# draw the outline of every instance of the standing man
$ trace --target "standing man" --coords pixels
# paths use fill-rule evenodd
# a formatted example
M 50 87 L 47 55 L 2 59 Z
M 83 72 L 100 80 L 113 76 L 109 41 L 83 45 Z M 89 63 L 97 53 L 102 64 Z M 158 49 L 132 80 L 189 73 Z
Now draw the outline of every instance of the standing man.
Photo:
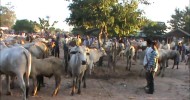
M 63 46 L 64 54 L 65 66 L 65 70 L 66 74 L 68 70 L 68 66 L 69 56 L 69 51 L 68 40 L 68 36 L 66 35 L 64 37 Z
M 149 62 L 150 57 L 150 53 L 154 50 L 151 48 L 152 42 L 150 39 L 147 39 L 147 47 L 145 51 L 145 55 L 144 58 L 143 65 L 146 71 L 146 68 Z M 147 86 L 146 84 L 145 89 L 148 89 L 149 87 L 148 74 L 147 70 L 145 75 L 146 75 Z
M 83 40 L 83 45 L 87 46 L 85 47 L 90 47 L 90 39 L 88 35 L 87 35 L 84 41 Z
M 146 54 L 145 53 L 144 63 L 144 67 L 146 71 L 146 75 L 147 85 L 145 88 L 146 93 L 151 94 L 153 94 L 154 90 L 154 75 L 155 73 L 158 69 L 158 58 L 159 56 L 158 51 L 157 47 L 158 49 L 158 44 L 155 40 L 153 43 L 152 41 L 152 46 L 148 48 Z M 151 43 L 148 39 L 147 41 L 147 45 Z
M 55 57 L 58 57 L 59 59 L 60 49 L 59 51 L 60 38 L 61 37 L 57 36 L 55 42 Z

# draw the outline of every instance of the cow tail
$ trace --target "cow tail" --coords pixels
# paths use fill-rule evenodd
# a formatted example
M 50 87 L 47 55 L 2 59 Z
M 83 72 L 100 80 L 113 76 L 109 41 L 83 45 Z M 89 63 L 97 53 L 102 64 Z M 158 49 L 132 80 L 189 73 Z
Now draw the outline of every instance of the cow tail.
M 26 71 L 25 76 L 26 80 L 25 85 L 26 83 L 26 98 L 28 98 L 29 86 L 29 78 L 31 70 L 31 63 L 32 57 L 31 59 L 31 54 L 28 50 L 24 49 L 24 52 L 23 52 L 26 58 L 27 63 L 26 67 Z

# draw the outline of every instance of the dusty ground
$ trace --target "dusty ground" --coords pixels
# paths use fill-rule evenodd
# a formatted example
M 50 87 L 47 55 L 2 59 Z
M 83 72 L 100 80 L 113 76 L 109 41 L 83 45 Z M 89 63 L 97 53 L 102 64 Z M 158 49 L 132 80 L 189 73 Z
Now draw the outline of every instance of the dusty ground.
M 88 75 L 87 80 L 87 87 L 86 89 L 82 88 L 82 94 L 80 95 L 76 94 L 73 96 L 70 95 L 71 89 L 71 78 L 67 78 L 63 75 L 62 81 L 61 88 L 57 96 L 55 97 L 51 97 L 51 93 L 53 92 L 54 86 L 54 78 L 48 79 L 50 78 L 45 78 L 45 80 L 46 86 L 39 91 L 37 96 L 33 97 L 29 95 L 29 100 L 190 100 L 190 76 L 188 67 L 183 63 L 180 63 L 179 69 L 171 69 L 172 61 L 168 62 L 170 63 L 170 67 L 167 68 L 166 71 L 165 77 L 161 78 L 163 77 L 157 76 L 155 79 L 155 92 L 153 95 L 145 93 L 143 88 L 146 84 L 146 82 L 144 76 L 140 77 L 139 75 L 140 69 L 141 71 L 142 66 L 137 63 L 136 65 L 132 65 L 132 69 L 131 72 L 125 70 L 124 65 L 125 67 L 125 62 L 123 61 L 118 61 L 116 71 L 114 72 L 110 69 L 106 67 L 96 67 L 94 72 L 92 76 Z M 13 95 L 11 96 L 6 96 L 5 93 L 5 82 L 2 83 L 4 83 L 3 94 L 0 98 L 0 100 L 21 100 L 21 92 L 17 85 L 15 89 L 12 90 Z

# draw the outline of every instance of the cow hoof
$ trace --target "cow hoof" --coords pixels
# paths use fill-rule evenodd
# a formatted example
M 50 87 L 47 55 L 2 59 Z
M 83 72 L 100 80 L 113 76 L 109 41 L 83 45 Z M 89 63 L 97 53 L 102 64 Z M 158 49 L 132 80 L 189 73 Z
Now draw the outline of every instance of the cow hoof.
M 7 95 L 11 95 L 13 94 L 9 91 L 5 94 Z
M 83 88 L 86 88 L 86 85 L 84 85 Z
M 36 96 L 36 94 L 34 93 L 32 93 L 32 96 Z
M 58 93 L 58 91 L 54 91 L 52 95 L 52 97 L 55 97 Z
M 58 94 L 53 93 L 52 96 L 53 97 L 54 97 Z
M 2 95 L 1 91 L 0 93 L 0 97 Z

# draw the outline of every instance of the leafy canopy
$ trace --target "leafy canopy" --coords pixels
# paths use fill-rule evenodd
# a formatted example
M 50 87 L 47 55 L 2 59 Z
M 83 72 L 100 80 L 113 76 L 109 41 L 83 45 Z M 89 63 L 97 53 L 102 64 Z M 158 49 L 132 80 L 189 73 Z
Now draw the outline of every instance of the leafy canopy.
M 11 28 L 13 25 L 16 19 L 16 16 L 14 11 L 13 10 L 13 5 L 12 7 L 10 3 L 9 3 L 5 6 L 0 6 L 0 27 L 6 27 Z
M 24 20 L 17 20 L 14 26 L 13 25 L 13 29 L 17 32 L 29 32 L 30 33 L 35 32 L 39 32 L 40 30 L 40 25 L 34 21 L 30 21 L 26 19 L 22 19 Z
M 175 15 L 174 13 L 171 17 L 171 20 L 169 22 L 171 26 L 172 29 L 175 29 L 180 28 L 190 33 L 190 8 L 186 7 L 185 6 L 185 10 L 181 10 L 177 8 L 175 10 Z
M 143 23 L 142 10 L 138 10 L 138 7 L 139 1 L 142 1 L 143 3 L 143 0 L 137 0 L 126 1 L 122 3 L 118 3 L 118 0 L 73 0 L 73 4 L 72 2 L 68 7 L 71 12 L 70 17 L 66 19 L 66 22 L 70 24 L 68 25 L 72 25 L 76 28 L 79 28 L 84 30 L 97 28 L 101 30 L 104 30 L 106 33 L 109 32 L 113 34 L 113 33 L 121 35 L 130 35 L 128 34 L 134 33 L 139 29 L 140 29 Z

